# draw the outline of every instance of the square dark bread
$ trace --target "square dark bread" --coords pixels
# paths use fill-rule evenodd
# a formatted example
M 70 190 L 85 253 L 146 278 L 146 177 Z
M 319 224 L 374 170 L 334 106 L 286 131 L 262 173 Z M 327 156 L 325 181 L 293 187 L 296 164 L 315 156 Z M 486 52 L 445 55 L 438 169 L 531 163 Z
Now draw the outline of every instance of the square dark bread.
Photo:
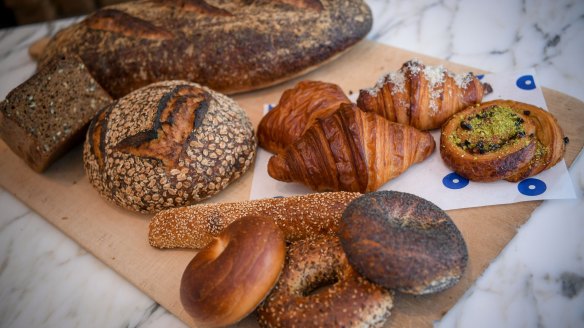
M 72 56 L 67 58 L 60 57 L 44 67 L 30 78 L 12 91 L 7 96 L 0 104 L 0 136 L 14 153 L 20 157 L 35 171 L 42 172 L 67 151 L 83 139 L 88 124 L 101 108 L 110 103 L 112 99 L 109 95 L 93 78 L 79 58 Z

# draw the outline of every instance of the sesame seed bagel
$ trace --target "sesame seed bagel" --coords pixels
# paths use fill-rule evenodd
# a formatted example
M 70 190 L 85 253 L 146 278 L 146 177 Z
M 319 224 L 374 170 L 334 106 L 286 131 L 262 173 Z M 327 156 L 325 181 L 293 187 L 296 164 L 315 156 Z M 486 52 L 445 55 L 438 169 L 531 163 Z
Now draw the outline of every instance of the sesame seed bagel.
M 337 237 L 331 236 L 325 236 L 317 238 L 306 239 L 292 243 L 288 250 L 286 263 L 276 286 L 257 310 L 259 324 L 263 327 L 381 327 L 389 317 L 393 303 L 391 293 L 379 286 L 372 283 L 357 273 L 350 265 L 340 245 Z
M 468 256 L 466 245 L 462 235 L 448 215 L 434 204 L 427 200 L 411 194 L 393 191 L 381 191 L 367 194 L 356 199 L 349 204 L 343 214 L 339 229 L 340 241 L 349 261 L 357 271 L 372 281 L 388 289 L 394 289 L 404 293 L 419 295 L 439 292 L 456 284 L 460 279 L 466 267 Z
M 246 172 L 254 160 L 256 148 L 256 140 L 252 125 L 245 112 L 234 100 L 195 83 L 180 81 L 165 81 L 141 88 L 119 99 L 101 111 L 90 124 L 84 146 L 84 167 L 90 181 L 103 197 L 124 208 L 140 212 L 151 213 L 170 208 L 196 203 L 215 194 Z

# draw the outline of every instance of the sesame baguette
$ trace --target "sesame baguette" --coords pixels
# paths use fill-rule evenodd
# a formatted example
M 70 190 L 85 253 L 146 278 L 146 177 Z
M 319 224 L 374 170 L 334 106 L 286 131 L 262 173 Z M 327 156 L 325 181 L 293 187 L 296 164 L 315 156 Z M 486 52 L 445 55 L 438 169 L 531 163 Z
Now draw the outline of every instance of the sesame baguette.
M 261 215 L 271 217 L 283 231 L 287 241 L 299 240 L 317 234 L 333 234 L 337 232 L 341 216 L 348 203 L 361 195 L 360 193 L 340 192 L 327 192 L 281 198 L 274 198 L 228 203 L 207 204 L 176 208 L 161 211 L 152 218 L 149 227 L 149 242 L 151 246 L 159 248 L 190 248 L 199 249 L 205 247 L 213 238 L 221 233 L 227 226 L 238 218 L 250 215 Z

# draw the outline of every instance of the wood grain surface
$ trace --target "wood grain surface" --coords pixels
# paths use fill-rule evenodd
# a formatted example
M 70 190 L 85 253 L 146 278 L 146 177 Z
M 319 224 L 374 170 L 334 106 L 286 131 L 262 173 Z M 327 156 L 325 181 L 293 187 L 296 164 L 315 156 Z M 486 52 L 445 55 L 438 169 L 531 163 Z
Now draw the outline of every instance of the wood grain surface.
M 83 171 L 81 147 L 77 147 L 43 174 L 35 173 L 10 151 L 4 143 L 0 141 L 0 184 L 79 244 L 189 325 L 194 324 L 184 311 L 179 301 L 179 286 L 182 272 L 196 252 L 191 250 L 160 250 L 150 247 L 147 240 L 149 215 L 142 215 L 126 211 L 104 201 L 90 185 Z M 395 327 L 412 326 L 418 327 L 431 326 L 433 321 L 440 319 L 465 292 L 527 220 L 540 202 L 525 202 L 513 204 L 448 211 L 467 242 L 469 253 L 469 263 L 466 273 L 458 285 L 444 292 L 432 296 L 418 297 L 396 295 L 395 306 L 387 326 Z M 256 127 L 261 117 L 263 104 L 277 102 L 283 90 L 289 88 L 302 79 L 322 80 L 339 84 L 348 94 L 358 92 L 360 88 L 371 87 L 383 73 L 399 69 L 404 62 L 412 58 L 417 58 L 430 65 L 442 64 L 454 72 L 473 71 L 477 73 L 481 71 L 368 41 L 364 41 L 340 58 L 303 77 L 274 87 L 251 93 L 241 94 L 234 97 L 248 113 Z M 569 166 L 584 145 L 584 102 L 549 89 L 544 89 L 544 95 L 551 113 L 557 117 L 565 133 L 570 138 L 565 157 Z M 253 169 L 241 178 L 207 202 L 222 202 L 248 199 L 250 190 Z M 238 325 L 253 327 L 258 326 L 252 314 Z

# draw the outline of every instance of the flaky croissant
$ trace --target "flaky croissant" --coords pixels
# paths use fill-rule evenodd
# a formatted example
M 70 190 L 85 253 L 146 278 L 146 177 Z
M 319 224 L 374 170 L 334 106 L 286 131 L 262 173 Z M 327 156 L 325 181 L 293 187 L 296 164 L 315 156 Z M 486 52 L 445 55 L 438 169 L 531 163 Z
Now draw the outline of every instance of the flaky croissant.
M 338 110 L 329 116 L 317 119 L 298 141 L 288 147 L 281 153 L 270 158 L 268 165 L 268 174 L 275 179 L 287 182 L 300 182 L 317 191 L 342 191 L 367 192 L 375 191 L 385 183 L 401 174 L 410 166 L 427 158 L 434 151 L 435 143 L 430 133 L 420 131 L 410 126 L 391 122 L 376 114 L 363 112 L 352 104 L 342 104 Z
M 440 142 L 440 152 L 445 164 L 461 175 L 471 180 L 485 182 L 503 179 L 514 182 L 527 178 L 555 165 L 563 157 L 565 150 L 565 138 L 562 131 L 555 118 L 549 113 L 535 106 L 510 100 L 496 100 L 470 107 L 456 114 L 443 125 Z
M 480 103 L 485 93 L 492 91 L 488 85 L 483 85 L 472 73 L 462 74 L 455 74 L 440 66 L 426 66 L 416 59 L 404 63 L 400 70 L 386 74 L 380 79 L 374 87 L 361 90 L 356 104 L 365 111 L 374 112 L 394 122 L 410 125 L 422 130 L 429 130 L 438 128 L 453 114 L 471 105 Z
M 291 144 L 299 138 L 305 131 L 317 118 L 327 116 L 338 108 L 341 103 L 351 103 L 340 87 L 335 84 L 318 81 L 301 81 L 294 88 L 286 90 L 282 95 L 277 106 L 267 113 L 262 119 L 259 124 L 257 133 L 259 145 L 265 149 L 273 153 L 277 153 L 283 150 L 287 144 Z

